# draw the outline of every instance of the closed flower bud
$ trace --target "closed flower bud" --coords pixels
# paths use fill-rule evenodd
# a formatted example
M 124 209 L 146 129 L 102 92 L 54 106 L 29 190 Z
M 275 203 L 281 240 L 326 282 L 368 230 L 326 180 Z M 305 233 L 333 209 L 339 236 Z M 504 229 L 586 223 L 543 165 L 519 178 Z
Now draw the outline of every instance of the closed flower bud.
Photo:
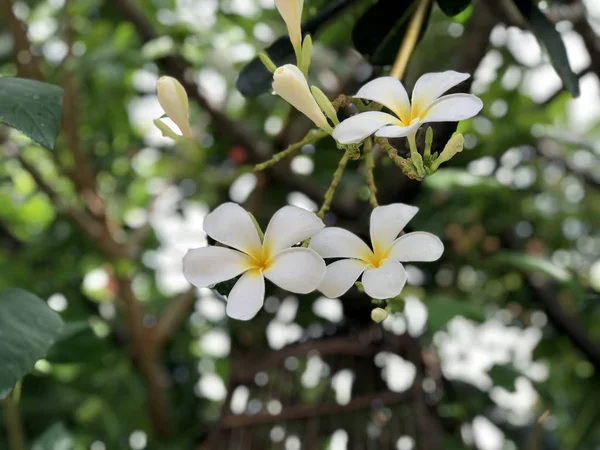
M 275 4 L 287 27 L 291 42 L 298 57 L 300 56 L 302 45 L 301 20 L 303 8 L 303 0 L 275 0 Z
M 439 166 L 441 164 L 448 161 L 458 153 L 463 150 L 464 142 L 464 138 L 462 134 L 458 133 L 458 134 L 453 135 L 447 143 L 440 155 L 433 163 L 431 167 L 432 170 L 436 170 Z
M 371 311 L 371 317 L 374 322 L 379 323 L 383 322 L 388 316 L 388 314 L 384 309 L 380 308 L 376 308 Z
M 310 119 L 319 127 L 331 133 L 332 129 L 321 109 L 317 103 L 310 90 L 307 81 L 303 74 L 297 66 L 291 64 L 287 64 L 278 68 L 274 74 L 272 87 L 275 92 L 294 107 L 305 115 Z
M 188 98 L 185 90 L 179 81 L 172 77 L 164 76 L 159 78 L 156 84 L 157 93 L 159 102 L 166 114 L 179 128 L 185 137 L 193 137 L 189 123 L 189 109 Z

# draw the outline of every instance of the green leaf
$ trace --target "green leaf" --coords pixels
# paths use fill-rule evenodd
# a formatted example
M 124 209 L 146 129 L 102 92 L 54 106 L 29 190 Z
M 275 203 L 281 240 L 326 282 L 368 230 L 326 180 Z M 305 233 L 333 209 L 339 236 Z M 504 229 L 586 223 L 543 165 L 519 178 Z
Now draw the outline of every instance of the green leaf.
M 87 321 L 79 321 L 65 324 L 55 343 L 48 353 L 46 359 L 54 363 L 81 363 L 102 357 L 107 351 L 105 342 L 97 337 Z
M 500 263 L 509 265 L 525 272 L 534 273 L 542 273 L 555 281 L 562 283 L 568 283 L 572 281 L 572 275 L 566 270 L 557 266 L 546 260 L 533 255 L 517 252 L 502 251 L 494 256 L 494 260 Z
M 15 383 L 31 371 L 36 361 L 44 357 L 60 333 L 63 323 L 59 315 L 47 306 L 45 302 L 32 294 L 20 289 L 13 288 L 0 291 L 0 392 L 4 398 L 8 389 L 13 387 Z
M 451 17 L 458 15 L 469 7 L 471 3 L 471 0 L 437 0 L 438 5 L 443 12 L 448 16 Z
M 49 149 L 53 149 L 59 130 L 62 111 L 62 101 L 63 89 L 57 86 L 33 80 L 8 77 L 0 77 L 0 121 L 19 130 L 39 144 Z
M 373 65 L 389 65 L 393 63 L 406 33 L 411 16 L 415 11 L 418 3 L 414 0 L 381 0 L 368 9 L 360 18 L 354 26 L 352 37 L 355 48 L 367 58 Z M 419 41 L 425 33 L 433 4 L 429 4 L 419 38 Z
M 549 21 L 546 17 L 531 0 L 514 0 L 514 2 L 523 16 L 530 25 L 531 29 L 542 46 L 546 48 L 553 66 L 563 83 L 566 89 L 575 97 L 580 96 L 579 80 L 578 76 L 574 73 L 570 66 L 568 59 L 565 45 L 560 34 L 556 29 L 555 24 Z
M 243 96 L 252 98 L 267 92 L 271 89 L 272 79 L 272 74 L 264 65 L 257 56 L 247 65 L 242 70 L 236 82 L 236 87 Z M 309 34 L 313 35 L 326 23 L 355 0 L 336 0 L 330 2 L 314 17 L 306 22 L 302 27 L 303 35 Z M 280 37 L 270 46 L 264 50 L 277 67 L 285 64 L 294 63 L 295 59 L 294 50 L 289 39 L 288 34 Z
M 31 450 L 70 450 L 74 448 L 74 441 L 69 432 L 62 423 L 58 422 L 51 426 L 41 435 L 36 439 L 32 445 Z
M 461 316 L 479 322 L 485 321 L 485 316 L 480 305 L 474 304 L 464 300 L 449 296 L 440 296 L 427 297 L 424 301 L 428 309 L 428 329 L 432 333 L 443 329 L 451 319 L 457 316 Z

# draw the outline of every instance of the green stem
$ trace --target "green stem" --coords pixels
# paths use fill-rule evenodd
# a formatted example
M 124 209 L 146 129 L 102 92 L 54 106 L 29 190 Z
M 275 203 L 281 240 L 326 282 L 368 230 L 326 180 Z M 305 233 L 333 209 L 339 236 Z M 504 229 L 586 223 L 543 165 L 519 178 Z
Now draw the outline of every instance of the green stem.
M 372 208 L 376 208 L 378 205 L 377 196 L 376 198 L 377 188 L 375 183 L 374 174 L 373 172 L 375 167 L 375 163 L 372 151 L 372 146 L 373 144 L 371 138 L 370 138 L 365 141 L 363 151 L 365 156 L 366 168 L 366 180 L 369 190 L 369 202 Z
M 276 154 L 269 160 L 256 165 L 252 170 L 254 172 L 262 171 L 274 165 L 281 160 L 291 155 L 302 148 L 305 144 L 313 143 L 318 141 L 329 135 L 328 131 L 320 130 L 311 130 L 301 141 L 291 145 L 284 150 Z
M 22 421 L 18 407 L 17 399 L 18 393 L 18 389 L 17 387 L 4 399 L 2 403 L 4 415 L 4 419 L 10 450 L 26 450 L 27 448 L 26 439 Z
M 407 136 L 410 148 L 411 159 L 416 169 L 419 176 L 423 177 L 425 176 L 425 172 L 423 163 L 423 159 L 421 155 L 418 151 L 416 143 L 416 133 Z
M 333 178 L 328 189 L 325 194 L 323 203 L 320 209 L 316 215 L 322 219 L 329 210 L 334 195 L 337 187 L 338 186 L 350 156 L 350 152 L 345 152 L 343 156 L 339 162 L 337 167 L 333 175 Z

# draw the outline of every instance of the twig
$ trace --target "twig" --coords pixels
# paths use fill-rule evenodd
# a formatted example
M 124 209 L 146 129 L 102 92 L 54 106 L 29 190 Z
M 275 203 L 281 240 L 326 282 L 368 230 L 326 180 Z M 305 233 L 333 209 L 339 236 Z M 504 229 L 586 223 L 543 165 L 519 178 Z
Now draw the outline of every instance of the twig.
M 316 215 L 322 219 L 329 210 L 333 197 L 341 179 L 346 166 L 350 156 L 350 153 L 346 151 L 340 160 L 336 169 L 329 187 L 324 196 L 323 204 Z
M 305 145 L 316 142 L 328 136 L 328 132 L 321 130 L 310 130 L 302 140 L 287 147 L 288 148 L 276 154 L 269 160 L 254 166 L 253 172 L 257 172 L 262 171 L 274 165 L 281 160 L 291 155 L 302 148 Z
M 369 202 L 372 208 L 376 208 L 378 205 L 377 197 L 376 196 L 377 192 L 377 188 L 375 183 L 374 174 L 375 163 L 372 151 L 373 149 L 373 143 L 371 137 L 365 141 L 363 150 L 366 164 L 366 179 L 367 185 L 369 189 Z

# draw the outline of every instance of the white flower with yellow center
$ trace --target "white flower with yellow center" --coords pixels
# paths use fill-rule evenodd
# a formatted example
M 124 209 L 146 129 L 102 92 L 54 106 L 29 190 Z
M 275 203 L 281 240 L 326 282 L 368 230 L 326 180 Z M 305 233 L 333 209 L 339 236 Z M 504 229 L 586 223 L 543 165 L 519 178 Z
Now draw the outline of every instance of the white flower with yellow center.
M 398 237 L 403 228 L 418 213 L 418 208 L 408 205 L 398 203 L 385 206 L 376 207 L 371 214 L 370 224 L 371 248 L 356 235 L 344 229 L 333 227 L 325 229 L 311 239 L 309 247 L 325 258 L 344 258 L 327 266 L 327 272 L 318 289 L 327 296 L 333 298 L 338 297 L 346 293 L 362 274 L 362 283 L 366 294 L 375 299 L 387 299 L 399 295 L 407 280 L 407 274 L 401 262 L 434 261 L 440 258 L 444 250 L 441 240 L 435 235 L 425 232 L 414 232 Z
M 332 136 L 342 144 L 358 143 L 374 133 L 377 137 L 394 138 L 409 136 L 415 133 L 422 124 L 432 122 L 454 122 L 473 117 L 481 111 L 483 104 L 479 98 L 471 94 L 453 94 L 442 96 L 445 92 L 469 78 L 469 74 L 452 71 L 425 74 L 418 79 L 414 87 L 411 102 L 402 83 L 394 77 L 384 77 L 378 78 L 364 85 L 354 97 L 377 102 L 392 111 L 394 115 L 383 112 L 372 111 L 360 113 L 345 120 L 335 128 Z
M 233 287 L 228 297 L 226 309 L 227 315 L 235 319 L 248 320 L 255 316 L 262 307 L 265 293 L 264 277 L 287 291 L 300 294 L 310 293 L 317 288 L 325 275 L 326 269 L 323 259 L 311 249 L 292 246 L 313 236 L 324 228 L 323 222 L 312 212 L 293 206 L 285 206 L 275 213 L 270 222 L 262 239 L 249 213 L 235 203 L 225 203 L 206 216 L 203 225 L 204 230 L 211 238 L 228 247 L 212 246 L 189 250 L 183 261 L 183 269 L 186 279 L 196 287 L 207 287 L 242 275 Z

